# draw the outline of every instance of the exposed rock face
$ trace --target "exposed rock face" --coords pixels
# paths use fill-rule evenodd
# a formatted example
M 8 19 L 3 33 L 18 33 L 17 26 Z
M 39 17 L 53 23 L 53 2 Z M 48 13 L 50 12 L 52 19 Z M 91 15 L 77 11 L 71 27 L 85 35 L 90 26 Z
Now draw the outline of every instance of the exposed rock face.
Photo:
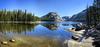
M 81 22 L 86 21 L 86 10 L 83 10 L 83 11 L 77 14 L 72 16 L 70 19 L 72 21 L 83 21 Z
M 65 16 L 61 18 L 65 21 L 69 21 L 70 18 L 67 16 Z
M 42 17 L 40 18 L 44 21 L 62 21 L 62 19 L 58 14 L 54 12 L 51 12 Z

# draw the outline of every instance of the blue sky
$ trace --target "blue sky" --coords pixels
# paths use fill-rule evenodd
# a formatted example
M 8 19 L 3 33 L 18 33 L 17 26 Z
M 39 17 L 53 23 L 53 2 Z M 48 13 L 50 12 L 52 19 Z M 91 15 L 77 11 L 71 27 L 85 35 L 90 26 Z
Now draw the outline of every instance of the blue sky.
M 93 0 L 0 0 L 0 9 L 14 10 L 18 9 L 25 10 L 25 9 L 29 12 L 36 14 L 35 15 L 40 17 L 50 12 L 56 12 L 61 16 L 71 16 L 80 12 L 85 9 L 86 9 L 87 3 L 90 7 L 91 4 L 92 6 Z

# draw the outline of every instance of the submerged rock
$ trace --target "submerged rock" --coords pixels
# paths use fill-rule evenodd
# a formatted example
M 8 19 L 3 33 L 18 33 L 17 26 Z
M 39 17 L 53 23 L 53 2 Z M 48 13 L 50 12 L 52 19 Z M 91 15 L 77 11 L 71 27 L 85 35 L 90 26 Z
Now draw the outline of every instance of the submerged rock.
M 6 45 L 9 43 L 6 41 L 2 41 L 1 44 Z
M 8 41 L 12 42 L 15 42 L 17 40 L 14 39 L 12 39 Z

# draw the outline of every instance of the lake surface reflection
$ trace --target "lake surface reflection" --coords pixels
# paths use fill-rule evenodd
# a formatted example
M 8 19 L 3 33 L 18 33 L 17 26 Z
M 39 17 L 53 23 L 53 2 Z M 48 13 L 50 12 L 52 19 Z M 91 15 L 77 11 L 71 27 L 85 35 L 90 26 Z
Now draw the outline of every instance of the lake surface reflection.
M 41 38 L 48 39 L 45 41 L 49 40 L 47 41 L 52 40 L 56 40 L 56 42 L 54 43 L 58 42 L 57 43 L 59 42 L 60 43 L 56 46 L 55 45 L 57 44 L 52 44 L 54 45 L 51 47 L 64 47 L 62 44 L 64 40 L 65 42 L 66 39 L 70 39 L 72 35 L 72 33 L 67 31 L 67 29 L 73 27 L 72 24 L 76 24 L 76 22 L 57 22 L 59 23 L 55 22 L 42 22 L 44 23 L 40 23 L 28 24 L 0 24 L 0 33 L 2 33 L 6 35 L 13 36 L 15 34 L 17 34 L 27 36 L 36 37 L 42 40 Z M 42 42 L 45 44 L 44 42 L 46 41 Z M 46 43 L 49 44 L 49 42 Z

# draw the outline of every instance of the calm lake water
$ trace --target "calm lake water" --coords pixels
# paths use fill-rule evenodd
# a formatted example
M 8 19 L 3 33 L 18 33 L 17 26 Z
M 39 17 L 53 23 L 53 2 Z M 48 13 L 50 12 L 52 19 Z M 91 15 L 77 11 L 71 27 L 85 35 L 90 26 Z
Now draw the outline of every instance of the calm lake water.
M 72 33 L 67 30 L 69 28 L 73 27 L 72 24 L 76 24 L 79 22 L 43 22 L 41 23 L 27 24 L 0 24 L 0 33 L 2 33 L 9 36 L 14 36 L 12 35 L 17 34 L 27 36 L 36 37 L 42 40 L 41 38 L 43 38 L 49 40 L 55 40 L 53 42 L 57 43 L 56 42 L 58 43 L 59 41 L 59 44 L 52 44 L 54 46 L 50 46 L 53 47 L 64 47 L 63 44 L 64 41 L 70 39 L 71 39 Z M 48 43 L 50 42 L 47 42 L 49 46 L 50 45 L 52 45 Z

